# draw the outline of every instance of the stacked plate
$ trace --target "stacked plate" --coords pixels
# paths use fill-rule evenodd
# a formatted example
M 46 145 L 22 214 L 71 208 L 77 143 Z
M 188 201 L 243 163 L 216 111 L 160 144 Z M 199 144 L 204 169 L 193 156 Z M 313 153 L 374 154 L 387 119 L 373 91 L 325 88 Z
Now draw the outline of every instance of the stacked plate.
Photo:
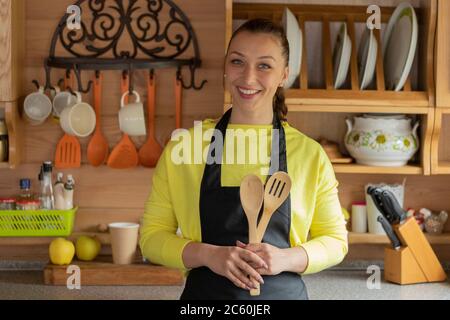
M 390 19 L 386 29 L 383 41 L 383 46 L 384 68 L 386 88 L 389 90 L 401 91 L 410 73 L 414 59 L 417 46 L 418 36 L 418 24 L 416 15 L 414 9 L 410 3 L 401 3 L 396 9 Z
M 285 8 L 282 20 L 282 24 L 286 34 L 289 44 L 290 49 L 289 68 L 289 76 L 285 86 L 286 89 L 291 88 L 294 84 L 300 74 L 301 69 L 302 55 L 303 36 L 297 20 L 294 14 L 287 8 Z

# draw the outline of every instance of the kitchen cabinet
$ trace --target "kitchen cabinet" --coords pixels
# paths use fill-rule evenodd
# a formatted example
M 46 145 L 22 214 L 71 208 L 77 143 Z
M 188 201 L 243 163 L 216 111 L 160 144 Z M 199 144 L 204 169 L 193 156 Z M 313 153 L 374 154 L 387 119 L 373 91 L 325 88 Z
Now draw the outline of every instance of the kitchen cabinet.
M 436 103 L 437 107 L 447 108 L 450 107 L 450 36 L 449 38 L 450 30 L 450 5 L 449 1 L 442 0 L 438 0 L 438 12 L 437 27 L 435 63 L 436 85 Z
M 20 161 L 20 147 L 21 149 L 20 136 L 21 131 L 20 124 L 20 119 L 18 111 L 19 99 L 22 95 L 22 82 L 25 47 L 24 34 L 24 22 L 25 4 L 24 0 L 0 0 L 0 99 L 0 119 L 4 119 L 7 126 L 9 141 L 9 157 L 8 162 L 0 163 L 0 169 L 13 168 L 17 167 Z
M 435 64 L 436 88 L 436 112 L 432 144 L 431 156 L 432 174 L 450 174 L 450 150 L 448 140 L 450 137 L 450 36 L 450 1 L 438 0 L 438 17 L 437 26 Z
M 0 86 L 0 101 L 5 102 L 16 101 L 22 94 L 23 61 L 25 53 L 24 30 L 24 26 L 25 22 L 24 17 L 25 7 L 24 0 L 0 0 Z
M 427 175 L 431 174 L 430 154 L 434 121 L 435 91 L 433 69 L 434 41 L 437 13 L 437 1 L 433 0 L 415 1 L 415 10 L 418 18 L 419 28 L 418 46 L 413 69 L 403 90 L 399 92 L 385 90 L 384 71 L 382 53 L 382 32 L 375 30 L 375 35 L 379 47 L 376 65 L 374 85 L 370 90 L 359 90 L 357 54 L 360 38 L 357 33 L 365 24 L 368 18 L 366 5 L 340 5 L 341 1 L 337 3 L 316 5 L 311 1 L 306 4 L 279 3 L 256 3 L 248 1 L 231 3 L 227 8 L 227 28 L 227 36 L 229 40 L 232 33 L 233 23 L 253 18 L 267 18 L 277 22 L 281 21 L 284 8 L 288 7 L 296 17 L 303 34 L 303 44 L 301 70 L 297 84 L 286 92 L 286 100 L 289 110 L 289 122 L 303 132 L 315 139 L 325 138 L 339 143 L 341 151 L 345 152 L 344 137 L 346 132 L 345 119 L 359 113 L 398 113 L 412 115 L 421 122 L 420 131 L 421 150 L 408 165 L 398 168 L 365 166 L 354 164 L 334 164 L 335 172 L 340 173 Z M 332 55 L 333 28 L 336 24 L 346 21 L 352 45 L 351 58 L 348 78 L 343 90 L 335 90 L 333 82 Z M 398 3 L 390 1 L 391 6 L 383 6 L 383 2 L 378 3 L 381 7 L 381 21 L 384 26 L 388 21 Z M 225 110 L 232 104 L 230 94 L 225 92 Z

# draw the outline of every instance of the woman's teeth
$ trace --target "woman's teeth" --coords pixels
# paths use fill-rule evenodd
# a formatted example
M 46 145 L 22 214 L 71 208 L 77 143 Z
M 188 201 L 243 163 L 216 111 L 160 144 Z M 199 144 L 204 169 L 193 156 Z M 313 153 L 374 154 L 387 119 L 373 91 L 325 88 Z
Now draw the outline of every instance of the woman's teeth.
M 254 95 L 260 92 L 260 90 L 248 90 L 240 88 L 237 89 L 242 93 L 246 95 Z

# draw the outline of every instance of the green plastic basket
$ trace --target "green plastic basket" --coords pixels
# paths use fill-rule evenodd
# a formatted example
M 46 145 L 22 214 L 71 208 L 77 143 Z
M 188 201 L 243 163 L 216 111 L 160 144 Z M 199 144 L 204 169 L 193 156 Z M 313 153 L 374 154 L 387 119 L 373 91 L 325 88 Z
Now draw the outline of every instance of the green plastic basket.
M 71 210 L 48 210 L 26 211 L 0 211 L 0 237 L 38 237 L 69 236 L 72 232 L 74 222 L 75 214 L 78 208 L 75 208 Z

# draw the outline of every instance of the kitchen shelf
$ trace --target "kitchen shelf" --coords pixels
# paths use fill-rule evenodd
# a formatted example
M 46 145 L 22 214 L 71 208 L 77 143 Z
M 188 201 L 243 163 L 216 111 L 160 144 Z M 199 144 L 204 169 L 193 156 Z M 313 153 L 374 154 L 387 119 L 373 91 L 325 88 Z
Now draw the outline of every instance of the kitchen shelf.
M 364 233 L 357 233 L 349 232 L 349 244 L 389 244 L 390 242 L 387 236 L 383 235 Z M 430 244 L 435 245 L 450 245 L 450 233 L 444 233 L 440 235 L 432 235 L 424 233 Z
M 398 106 L 394 107 L 390 106 L 360 105 L 330 105 L 328 99 L 318 99 L 314 101 L 308 101 L 307 98 L 302 98 L 297 101 L 297 104 L 293 104 L 289 99 L 287 100 L 289 112 L 315 112 L 346 113 L 380 113 L 399 114 L 397 113 L 406 114 L 418 114 L 425 115 L 430 112 L 430 108 L 426 107 L 416 107 Z M 288 90 L 286 95 L 289 95 L 290 90 Z
M 233 20 L 246 20 L 254 18 L 266 18 L 280 23 L 285 6 L 289 8 L 297 18 L 304 35 L 301 69 L 297 86 L 286 91 L 286 102 L 291 112 L 305 111 L 316 112 L 362 112 L 387 113 L 427 114 L 429 109 L 434 108 L 434 101 L 435 97 L 433 63 L 437 12 L 437 0 L 421 1 L 420 8 L 415 8 L 418 21 L 420 26 L 417 57 L 418 61 L 418 83 L 413 86 L 410 77 L 401 92 L 385 91 L 385 86 L 381 36 L 379 29 L 374 32 L 379 47 L 376 66 L 375 89 L 369 90 L 360 90 L 357 57 L 357 43 L 355 28 L 356 23 L 365 24 L 367 20 L 367 6 L 321 5 L 301 4 L 233 3 L 227 6 L 227 41 L 232 37 Z M 333 80 L 332 51 L 331 45 L 330 24 L 343 21 L 347 23 L 350 37 L 352 42 L 352 50 L 348 82 L 345 90 L 335 90 Z M 305 33 L 305 23 L 320 22 L 322 26 L 322 35 L 321 44 L 323 56 L 317 63 L 322 63 L 324 79 L 321 88 L 314 87 L 309 83 L 307 49 L 310 44 Z M 394 7 L 381 7 L 381 23 L 387 23 L 395 9 Z M 230 92 L 225 92 L 225 104 L 231 104 L 231 97 Z
M 419 165 L 408 165 L 401 167 L 381 167 L 367 166 L 355 164 L 333 164 L 334 169 L 335 173 L 362 174 L 379 174 L 412 175 L 420 175 L 424 174 L 424 169 Z

